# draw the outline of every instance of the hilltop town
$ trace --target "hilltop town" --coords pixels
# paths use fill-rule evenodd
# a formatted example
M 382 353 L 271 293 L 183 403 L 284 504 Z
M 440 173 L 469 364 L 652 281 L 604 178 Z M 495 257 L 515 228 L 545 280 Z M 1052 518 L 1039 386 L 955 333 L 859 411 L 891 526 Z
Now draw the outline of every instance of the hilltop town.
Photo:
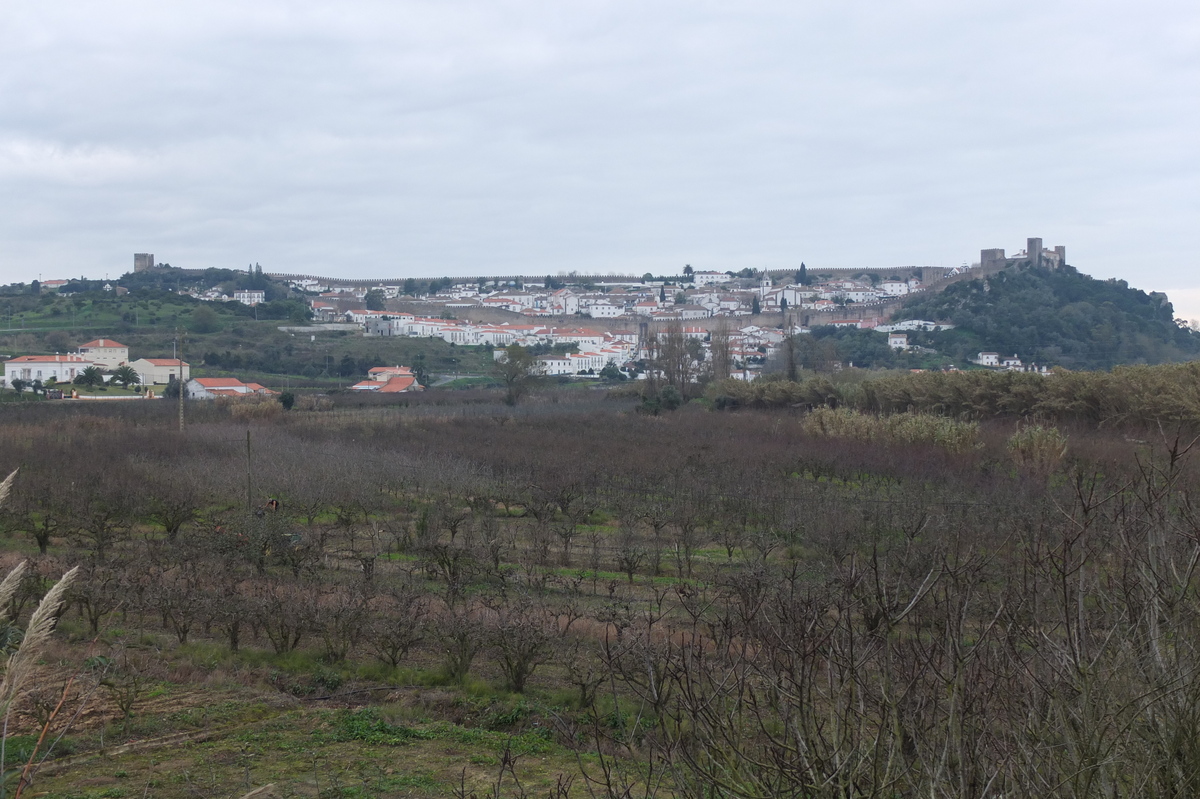
M 152 254 L 136 254 L 134 270 L 116 281 L 51 280 L 26 288 L 18 284 L 0 289 L 0 313 L 6 313 L 10 334 L 43 325 L 44 342 L 26 335 L 8 340 L 19 348 L 6 362 L 6 382 L 73 382 L 92 366 L 111 384 L 115 365 L 94 360 L 95 344 L 111 336 L 129 337 L 146 351 L 122 382 L 150 388 L 168 382 L 173 342 L 183 328 L 191 333 L 203 380 L 251 377 L 269 383 L 273 374 L 328 381 L 363 392 L 391 393 L 454 381 L 461 371 L 467 379 L 484 380 L 509 346 L 521 346 L 535 361 L 535 370 L 547 376 L 619 380 L 652 377 L 665 347 L 686 353 L 693 377 L 751 379 L 766 371 L 834 371 L 850 367 L 924 369 L 977 368 L 1048 373 L 1051 365 L 1090 368 L 1108 363 L 1176 361 L 1196 348 L 1186 331 L 1177 330 L 1164 296 L 1131 290 L 1121 281 L 1096 281 L 1066 265 L 1065 247 L 1044 248 L 1040 239 L 1029 239 L 1026 248 L 1009 257 L 1002 249 L 982 249 L 978 263 L 954 268 L 909 266 L 880 269 L 823 269 L 712 271 L 686 267 L 674 275 L 569 275 L 367 280 L 263 272 L 262 268 L 191 270 L 156 264 Z M 72 347 L 71 323 L 83 312 L 100 338 Z M 1114 330 L 1117 338 L 1099 339 L 1091 331 Z M 219 396 L 197 384 L 194 396 Z M 378 381 L 377 372 L 407 369 Z

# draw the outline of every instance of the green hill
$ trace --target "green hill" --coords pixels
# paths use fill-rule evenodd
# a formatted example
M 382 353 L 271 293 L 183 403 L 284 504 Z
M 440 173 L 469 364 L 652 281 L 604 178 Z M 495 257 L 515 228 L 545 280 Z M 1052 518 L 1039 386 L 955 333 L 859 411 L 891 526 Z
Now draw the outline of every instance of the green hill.
M 279 326 L 306 325 L 310 315 L 304 298 L 264 278 L 270 300 L 254 308 L 235 302 L 206 302 L 175 293 L 177 288 L 206 287 L 218 280 L 231 291 L 262 276 L 218 270 L 194 274 L 167 268 L 121 278 L 132 286 L 125 297 L 102 289 L 103 281 L 72 281 L 70 294 L 43 292 L 21 285 L 0 287 L 0 357 L 21 354 L 46 354 L 72 351 L 88 340 L 99 337 L 113 338 L 130 347 L 131 357 L 171 357 L 180 330 L 186 332 L 186 358 L 197 376 L 233 375 L 275 387 L 287 385 L 317 385 L 333 387 L 362 379 L 372 366 L 404 364 L 427 374 L 485 374 L 493 364 L 491 347 L 460 347 L 435 338 L 369 337 L 343 331 L 329 332 L 313 326 L 311 334 L 282 331 Z
M 1200 335 L 1177 324 L 1166 296 L 1130 288 L 1124 280 L 1097 280 L 1068 266 L 1055 270 L 1039 267 L 1009 269 L 988 277 L 954 284 L 937 294 L 912 298 L 897 315 L 895 319 L 928 319 L 955 325 L 955 330 L 918 336 L 919 341 L 956 360 L 965 360 L 984 350 L 1019 355 L 1024 361 L 1077 369 L 1106 369 L 1121 364 L 1150 364 L 1188 360 L 1200 356 Z

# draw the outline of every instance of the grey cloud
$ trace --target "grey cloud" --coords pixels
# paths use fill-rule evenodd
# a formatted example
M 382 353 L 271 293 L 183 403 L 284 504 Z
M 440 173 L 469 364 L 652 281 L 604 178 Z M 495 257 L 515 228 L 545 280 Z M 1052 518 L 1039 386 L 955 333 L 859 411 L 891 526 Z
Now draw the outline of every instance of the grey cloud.
M 179 266 L 239 266 L 253 260 L 278 270 L 380 275 L 674 269 L 685 262 L 708 267 L 961 263 L 986 246 L 1020 247 L 1028 234 L 1068 245 L 1074 263 L 1095 275 L 1120 275 L 1148 288 L 1196 285 L 1187 260 L 1196 249 L 1197 165 L 1194 151 L 1200 14 L 1190 3 L 1040 3 L 555 3 L 509 2 L 286 3 L 61 4 L 51 9 L 23 1 L 4 30 L 0 131 L 0 280 L 28 280 L 32 262 L 44 273 L 123 272 L 133 251 L 149 250 Z

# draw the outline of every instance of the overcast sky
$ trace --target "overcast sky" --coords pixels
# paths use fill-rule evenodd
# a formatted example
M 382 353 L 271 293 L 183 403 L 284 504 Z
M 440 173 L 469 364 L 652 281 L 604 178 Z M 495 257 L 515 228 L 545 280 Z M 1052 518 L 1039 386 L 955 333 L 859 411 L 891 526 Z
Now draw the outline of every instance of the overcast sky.
M 1022 248 L 1028 235 L 1067 247 L 1069 261 L 1084 272 L 1170 293 L 1180 313 L 1200 318 L 1200 5 L 1193 0 L 1050 2 L 1039 0 L 877 2 L 535 1 L 160 2 L 7 0 L 0 4 L 0 282 L 122 274 L 138 251 L 182 267 L 242 267 L 257 261 L 268 271 L 383 277 L 616 271 L 670 273 L 683 268 L 951 265 L 977 261 L 981 247 Z

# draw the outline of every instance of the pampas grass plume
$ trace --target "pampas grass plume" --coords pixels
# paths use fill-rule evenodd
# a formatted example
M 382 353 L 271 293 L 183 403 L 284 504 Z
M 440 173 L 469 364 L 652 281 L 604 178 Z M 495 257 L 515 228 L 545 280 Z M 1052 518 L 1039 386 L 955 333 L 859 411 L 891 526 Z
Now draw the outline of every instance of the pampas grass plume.
M 10 492 L 16 476 L 19 470 L 14 470 L 0 485 L 0 506 L 3 506 Z
M 19 649 L 9 659 L 4 677 L 0 684 L 0 708 L 9 706 L 31 673 L 39 655 L 39 651 L 49 639 L 53 631 L 58 614 L 65 600 L 66 593 L 78 573 L 77 565 L 66 573 L 45 595 L 32 615 Z M 12 574 L 3 583 L 8 584 Z

